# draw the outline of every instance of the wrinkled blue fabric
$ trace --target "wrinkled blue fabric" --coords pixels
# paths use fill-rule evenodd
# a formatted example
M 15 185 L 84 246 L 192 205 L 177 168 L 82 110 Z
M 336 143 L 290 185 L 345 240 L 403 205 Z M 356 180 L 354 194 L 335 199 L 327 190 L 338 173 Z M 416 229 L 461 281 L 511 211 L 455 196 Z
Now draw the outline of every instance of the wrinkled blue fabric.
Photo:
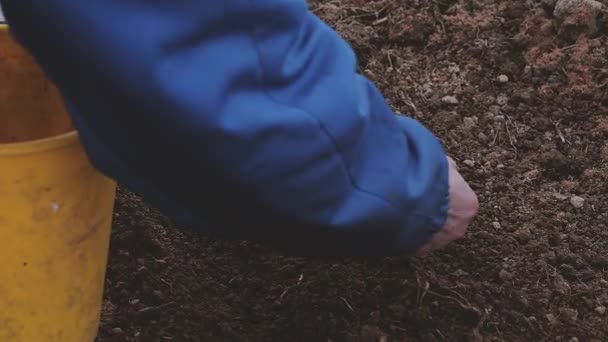
M 98 169 L 144 197 L 179 222 L 217 238 L 257 240 L 290 255 L 375 255 L 379 256 L 409 254 L 429 240 L 445 223 L 448 204 L 448 173 L 446 157 L 439 140 L 416 120 L 394 114 L 375 85 L 356 71 L 356 58 L 351 48 L 339 35 L 310 11 L 304 0 L 182 0 L 178 1 L 142 0 L 1 0 L 8 23 L 17 39 L 33 54 L 63 94 L 91 161 Z

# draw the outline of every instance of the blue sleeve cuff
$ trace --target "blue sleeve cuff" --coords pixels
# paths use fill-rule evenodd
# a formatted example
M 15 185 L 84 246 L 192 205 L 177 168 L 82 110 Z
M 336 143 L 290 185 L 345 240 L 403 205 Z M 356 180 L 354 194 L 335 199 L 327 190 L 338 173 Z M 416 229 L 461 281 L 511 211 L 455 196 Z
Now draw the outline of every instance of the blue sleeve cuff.
M 444 226 L 447 219 L 449 204 L 449 166 L 447 158 L 442 158 L 437 172 L 435 186 L 428 192 L 437 195 L 429 196 L 428 201 L 421 203 L 422 207 L 418 208 L 413 214 L 406 218 L 404 225 L 398 240 L 405 250 L 416 251 L 430 240 L 434 234 L 440 231 Z M 398 123 L 406 135 L 413 131 L 426 133 L 430 135 L 432 134 L 419 122 L 403 115 L 397 115 L 397 119 Z M 443 152 L 440 142 L 435 138 L 437 143 L 436 148 Z

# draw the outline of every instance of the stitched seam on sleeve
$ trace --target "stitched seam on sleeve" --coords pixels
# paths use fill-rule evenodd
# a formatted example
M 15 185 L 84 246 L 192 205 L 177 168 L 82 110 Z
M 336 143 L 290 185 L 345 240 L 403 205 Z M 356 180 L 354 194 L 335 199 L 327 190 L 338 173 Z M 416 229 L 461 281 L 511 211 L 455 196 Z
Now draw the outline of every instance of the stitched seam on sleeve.
M 386 199 L 370 191 L 363 189 L 357 185 L 349 170 L 346 162 L 334 136 L 331 133 L 317 117 L 307 110 L 303 108 L 293 106 L 293 105 L 280 101 L 272 94 L 266 88 L 263 81 L 265 73 L 265 70 L 256 35 L 257 28 L 254 26 L 250 32 L 251 37 L 256 54 L 258 63 L 262 74 L 259 81 L 265 95 L 273 102 L 279 105 L 297 110 L 303 113 L 314 120 L 322 131 L 330 140 L 334 150 L 338 156 L 344 169 L 344 173 L 346 174 L 350 184 L 354 189 L 370 196 L 388 205 L 393 210 L 398 211 L 399 206 L 392 203 Z

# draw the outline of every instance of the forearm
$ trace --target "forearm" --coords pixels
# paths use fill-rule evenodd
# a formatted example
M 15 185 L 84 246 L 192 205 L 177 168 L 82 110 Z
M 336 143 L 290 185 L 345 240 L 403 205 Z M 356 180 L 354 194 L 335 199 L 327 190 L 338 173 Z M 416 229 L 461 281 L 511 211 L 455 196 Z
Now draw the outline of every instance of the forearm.
M 128 178 L 141 193 L 161 195 L 166 206 L 175 206 L 222 227 L 227 235 L 261 240 L 282 248 L 309 254 L 393 254 L 412 252 L 441 228 L 447 211 L 447 163 L 438 139 L 416 122 L 399 122 L 375 87 L 355 71 L 355 59 L 348 45 L 306 9 L 305 1 L 223 1 L 141 2 L 56 0 L 51 7 L 34 0 L 4 0 L 6 15 L 19 37 L 38 59 L 68 99 L 91 158 L 98 168 L 119 180 Z M 100 149 L 113 158 L 100 158 Z

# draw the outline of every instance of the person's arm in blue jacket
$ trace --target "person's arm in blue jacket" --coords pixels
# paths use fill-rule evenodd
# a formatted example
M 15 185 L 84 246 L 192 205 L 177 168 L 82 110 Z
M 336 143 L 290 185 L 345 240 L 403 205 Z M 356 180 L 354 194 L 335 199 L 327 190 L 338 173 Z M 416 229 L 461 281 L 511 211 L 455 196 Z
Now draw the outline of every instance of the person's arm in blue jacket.
M 417 121 L 394 115 L 375 85 L 357 73 L 354 52 L 339 35 L 308 10 L 305 0 L 185 0 L 181 1 L 65 0 L 1 0 L 7 20 L 16 37 L 38 60 L 65 97 L 91 159 L 97 168 L 144 196 L 177 219 L 218 236 L 261 241 L 287 253 L 301 255 L 393 255 L 414 253 L 444 226 L 448 208 L 448 162 L 439 140 Z

